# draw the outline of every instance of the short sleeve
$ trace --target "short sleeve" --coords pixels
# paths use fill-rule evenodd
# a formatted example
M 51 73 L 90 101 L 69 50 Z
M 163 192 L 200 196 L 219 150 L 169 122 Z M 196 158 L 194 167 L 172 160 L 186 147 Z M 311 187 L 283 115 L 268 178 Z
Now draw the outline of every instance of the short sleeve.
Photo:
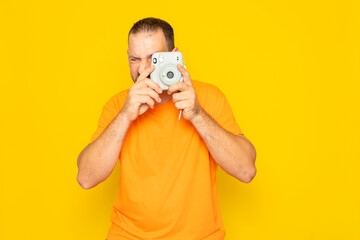
M 113 120 L 116 116 L 116 112 L 113 106 L 113 104 L 111 104 L 111 101 L 108 101 L 103 107 L 98 121 L 98 125 L 96 131 L 94 132 L 90 141 L 90 143 L 94 142 L 103 132 L 107 127 Z
M 244 135 L 244 134 L 241 130 L 236 121 L 229 103 L 225 96 L 221 91 L 221 90 L 217 89 L 217 94 L 216 104 L 215 102 L 216 109 L 214 109 L 214 118 L 218 123 L 221 126 L 226 130 L 236 135 L 240 134 Z

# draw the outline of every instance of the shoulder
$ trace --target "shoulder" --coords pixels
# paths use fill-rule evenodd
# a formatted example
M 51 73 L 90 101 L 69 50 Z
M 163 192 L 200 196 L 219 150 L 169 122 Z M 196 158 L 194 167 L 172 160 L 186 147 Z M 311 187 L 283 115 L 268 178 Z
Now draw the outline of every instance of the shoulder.
M 111 97 L 108 101 L 119 102 L 119 103 L 126 100 L 129 90 L 130 89 L 127 89 L 123 90 L 117 93 Z
M 204 103 L 204 104 L 207 103 L 216 101 L 224 97 L 224 95 L 222 91 L 216 86 L 214 84 L 208 83 L 203 82 L 195 80 L 192 80 L 193 85 L 197 96 L 198 100 Z
M 215 119 L 219 119 L 221 115 L 224 111 L 228 111 L 228 102 L 224 93 L 216 86 L 212 84 L 193 80 L 193 84 L 196 94 L 199 103 L 203 109 Z

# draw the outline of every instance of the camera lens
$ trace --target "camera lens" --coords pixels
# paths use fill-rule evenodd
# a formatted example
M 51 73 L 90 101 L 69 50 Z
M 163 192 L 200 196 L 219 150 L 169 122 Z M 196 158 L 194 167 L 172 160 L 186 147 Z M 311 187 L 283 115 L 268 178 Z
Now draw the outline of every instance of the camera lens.
M 157 63 L 157 59 L 155 58 L 153 58 L 153 63 L 156 64 Z
M 170 79 L 174 77 L 174 73 L 172 71 L 168 71 L 170 72 L 167 72 L 167 77 Z

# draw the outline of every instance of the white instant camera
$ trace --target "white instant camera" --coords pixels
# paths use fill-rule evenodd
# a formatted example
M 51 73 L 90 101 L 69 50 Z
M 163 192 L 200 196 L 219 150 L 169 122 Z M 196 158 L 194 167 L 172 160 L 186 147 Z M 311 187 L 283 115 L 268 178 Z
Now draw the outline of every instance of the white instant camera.
M 151 65 L 155 65 L 155 70 L 150 74 L 150 78 L 155 82 L 159 84 L 162 90 L 167 90 L 169 86 L 175 83 L 183 80 L 181 73 L 178 69 L 177 64 L 183 65 L 183 55 L 179 52 L 157 52 L 152 54 Z

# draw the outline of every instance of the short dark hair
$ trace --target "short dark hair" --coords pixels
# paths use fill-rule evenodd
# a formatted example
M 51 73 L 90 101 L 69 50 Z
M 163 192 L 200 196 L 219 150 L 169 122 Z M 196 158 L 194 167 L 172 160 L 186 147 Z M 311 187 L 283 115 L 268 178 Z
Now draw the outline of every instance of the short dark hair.
M 135 34 L 139 32 L 150 32 L 148 33 L 154 32 L 159 29 L 163 31 L 166 41 L 168 49 L 170 52 L 174 47 L 174 34 L 173 29 L 170 24 L 163 20 L 157 18 L 149 17 L 150 18 L 145 18 L 140 20 L 133 25 L 129 32 L 128 36 L 129 38 L 130 34 Z

